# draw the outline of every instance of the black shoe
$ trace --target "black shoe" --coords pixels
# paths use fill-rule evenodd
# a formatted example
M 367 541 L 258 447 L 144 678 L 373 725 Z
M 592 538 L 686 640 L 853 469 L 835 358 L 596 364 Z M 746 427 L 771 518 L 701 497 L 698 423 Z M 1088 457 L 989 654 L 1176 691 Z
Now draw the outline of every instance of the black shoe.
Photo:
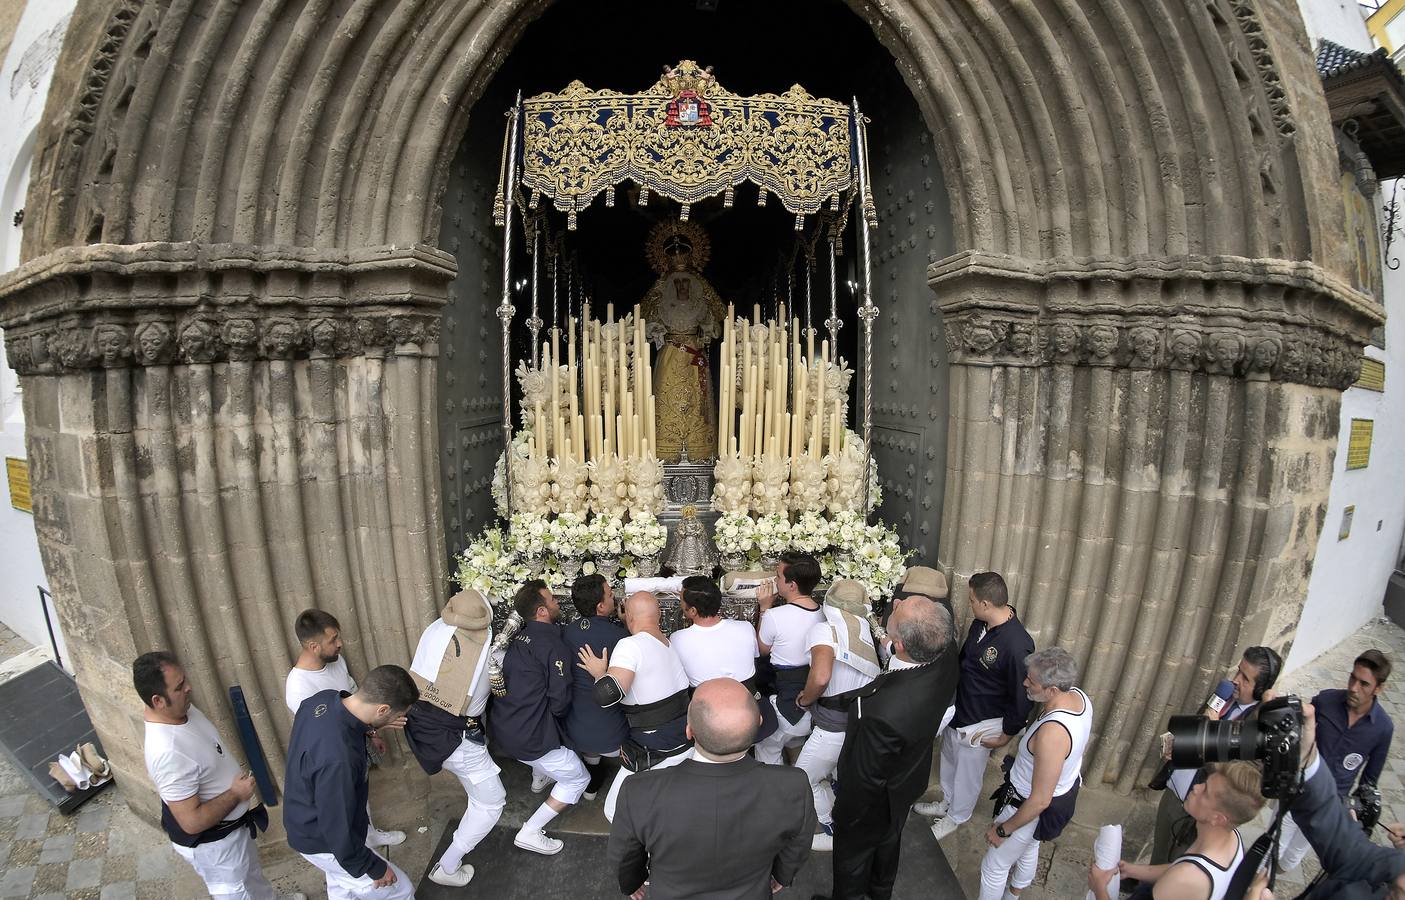
M 1119 892 L 1125 894 L 1129 894 L 1137 890 L 1140 885 L 1139 879 L 1131 878 L 1124 878 L 1120 880 L 1119 888 Z

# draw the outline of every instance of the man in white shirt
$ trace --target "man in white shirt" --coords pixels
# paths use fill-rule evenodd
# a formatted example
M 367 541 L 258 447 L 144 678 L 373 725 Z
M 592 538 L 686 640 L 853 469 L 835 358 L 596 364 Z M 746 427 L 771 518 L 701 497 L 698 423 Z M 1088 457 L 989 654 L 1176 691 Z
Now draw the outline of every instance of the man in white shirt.
M 688 758 L 691 743 L 686 734 L 689 680 L 680 659 L 661 630 L 658 600 L 649 592 L 637 592 L 628 598 L 622 614 L 630 636 L 618 642 L 613 655 L 607 650 L 597 657 L 588 645 L 578 650 L 579 664 L 595 679 L 594 699 L 603 707 L 621 705 L 631 728 L 622 748 L 622 766 L 607 795 L 603 810 L 607 820 L 612 821 L 621 785 L 634 772 L 676 765 Z
M 333 615 L 320 609 L 310 608 L 299 614 L 293 626 L 301 648 L 299 655 L 285 681 L 285 702 L 294 718 L 302 703 L 314 694 L 327 690 L 336 690 L 349 694 L 356 693 L 357 685 L 341 655 L 342 645 L 339 622 Z M 401 831 L 384 831 L 375 826 L 368 807 L 367 847 L 397 846 L 405 841 L 406 835 Z M 383 739 L 373 730 L 368 733 L 368 738 L 377 755 L 383 755 L 388 751 Z
M 869 611 L 866 590 L 858 581 L 839 578 L 826 593 L 823 609 L 825 620 L 812 626 L 807 636 L 807 646 L 811 659 L 807 682 L 797 701 L 798 705 L 810 710 L 814 726 L 795 763 L 807 773 L 817 815 L 817 828 L 812 844 L 813 850 L 829 852 L 833 849 L 833 790 L 829 780 L 838 762 L 843 745 L 848 718 L 846 701 L 839 696 L 868 685 L 882 671 L 867 616 Z
M 746 622 L 723 618 L 721 614 L 721 592 L 716 583 L 705 576 L 693 576 L 684 579 L 680 596 L 681 611 L 690 624 L 672 634 L 669 639 L 683 666 L 691 686 L 716 678 L 730 678 L 749 685 L 755 676 L 755 660 L 759 654 L 754 629 Z
M 778 729 L 755 746 L 757 760 L 772 764 L 782 764 L 784 746 L 802 743 L 811 730 L 811 715 L 795 703 L 808 678 L 810 659 L 806 638 L 812 626 L 824 621 L 824 614 L 811 595 L 820 578 L 818 561 L 810 554 L 789 552 L 781 556 L 773 590 L 766 586 L 758 589 L 758 649 L 761 654 L 769 654 L 771 664 L 776 673 L 776 693 L 769 698 L 778 715 Z M 785 603 L 773 606 L 778 597 Z
M 405 734 L 413 752 L 428 775 L 446 769 L 458 778 L 467 796 L 467 807 L 445 852 L 429 872 L 429 880 L 445 886 L 464 887 L 473 877 L 474 869 L 463 860 L 496 825 L 505 806 L 506 796 L 498 767 L 489 755 L 482 720 L 490 692 L 486 669 L 492 646 L 491 607 L 478 591 L 466 589 L 452 596 L 439 618 L 423 632 L 410 669 L 422 694 L 408 715 Z M 462 664 L 452 665 L 462 657 Z
M 144 755 L 147 769 L 162 801 L 162 824 L 176 852 L 189 862 L 205 883 L 211 896 L 220 900 L 273 900 L 275 892 L 262 871 L 254 839 L 255 830 L 267 827 L 268 816 L 261 804 L 250 805 L 255 788 L 253 777 L 242 770 L 208 718 L 191 704 L 191 688 L 182 667 L 172 653 L 157 650 L 138 657 L 133 664 L 133 685 L 143 701 L 145 725 Z M 306 900 L 303 894 L 293 894 L 294 900 Z

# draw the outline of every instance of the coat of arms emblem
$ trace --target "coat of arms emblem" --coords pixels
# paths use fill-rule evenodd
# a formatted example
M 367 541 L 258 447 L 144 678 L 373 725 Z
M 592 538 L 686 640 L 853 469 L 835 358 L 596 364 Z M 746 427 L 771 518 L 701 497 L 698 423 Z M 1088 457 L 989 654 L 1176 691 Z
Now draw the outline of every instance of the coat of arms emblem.
M 710 67 L 702 69 L 693 61 L 685 60 L 676 67 L 666 67 L 663 80 L 673 94 L 673 98 L 667 105 L 665 123 L 666 127 L 708 127 L 712 125 L 711 106 L 703 96 L 706 87 L 714 81 Z

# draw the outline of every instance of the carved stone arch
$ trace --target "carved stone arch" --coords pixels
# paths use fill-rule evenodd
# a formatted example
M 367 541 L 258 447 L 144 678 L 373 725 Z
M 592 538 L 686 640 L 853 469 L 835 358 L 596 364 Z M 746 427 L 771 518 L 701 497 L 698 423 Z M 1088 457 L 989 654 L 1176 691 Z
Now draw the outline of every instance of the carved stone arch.
M 36 526 L 64 621 L 74 635 L 105 636 L 77 673 L 119 771 L 139 772 L 128 704 L 106 697 L 135 652 L 166 644 L 186 656 L 203 697 L 242 682 L 276 766 L 287 730 L 278 684 L 291 647 L 290 614 L 314 604 L 341 616 L 354 665 L 404 660 L 447 585 L 434 454 L 438 317 L 457 264 L 437 244 L 440 195 L 474 100 L 546 0 L 352 0 L 336 18 L 331 3 L 84 1 L 65 41 L 41 134 L 27 211 L 23 267 L 0 282 L 0 315 L 31 401 Z M 1348 285 L 1331 124 L 1291 0 L 1028 0 L 998 10 L 954 0 L 849 3 L 893 55 L 931 130 L 952 203 L 955 253 L 927 270 L 951 355 L 950 419 L 938 557 L 962 600 L 966 576 L 986 567 L 1004 571 L 1040 644 L 1065 643 L 1078 654 L 1101 719 L 1089 776 L 1130 787 L 1164 715 L 1199 695 L 1242 643 L 1291 643 L 1330 476 L 1338 395 L 1380 306 Z M 106 355 L 86 343 L 99 325 L 149 337 L 149 351 L 125 354 L 106 327 Z M 1250 363 L 1213 350 L 1223 348 L 1283 347 Z M 158 320 L 175 345 L 150 338 Z M 89 469 L 93 451 L 112 465 Z

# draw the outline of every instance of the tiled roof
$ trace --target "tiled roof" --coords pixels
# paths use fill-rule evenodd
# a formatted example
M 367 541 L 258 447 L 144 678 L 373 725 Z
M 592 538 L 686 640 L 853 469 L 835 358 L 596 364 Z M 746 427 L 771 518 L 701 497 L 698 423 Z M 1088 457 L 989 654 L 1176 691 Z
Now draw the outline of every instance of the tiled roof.
M 1321 39 L 1318 44 L 1316 60 L 1316 67 L 1321 78 L 1327 79 L 1371 67 L 1382 65 L 1391 72 L 1396 80 L 1405 82 L 1405 77 L 1391 60 L 1389 55 L 1383 47 L 1369 53 L 1348 48 L 1326 39 Z

